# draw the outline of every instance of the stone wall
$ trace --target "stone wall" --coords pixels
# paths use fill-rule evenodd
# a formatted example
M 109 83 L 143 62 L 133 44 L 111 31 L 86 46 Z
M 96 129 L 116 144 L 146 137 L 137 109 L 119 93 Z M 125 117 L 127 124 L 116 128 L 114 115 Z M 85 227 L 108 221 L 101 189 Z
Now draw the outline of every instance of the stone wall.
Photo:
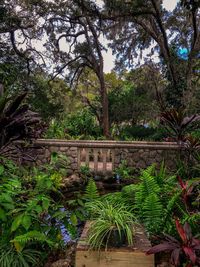
M 164 160 L 167 166 L 171 169 L 175 168 L 175 161 L 177 156 L 180 152 L 180 147 L 176 143 L 170 142 L 130 142 L 108 141 L 77 141 L 55 140 L 39 139 L 32 144 L 29 148 L 25 149 L 30 151 L 37 164 L 49 163 L 51 153 L 54 152 L 65 154 L 68 158 L 69 162 L 68 171 L 69 175 L 73 173 L 77 173 L 79 171 L 80 159 L 80 151 L 83 151 L 83 149 L 100 151 L 105 150 L 111 155 L 111 161 L 113 165 L 113 169 L 117 167 L 122 160 L 126 160 L 129 166 L 136 169 L 145 168 L 153 163 L 157 163 L 159 164 Z
M 119 148 L 121 149 L 116 148 L 115 151 L 115 168 L 118 166 L 121 161 L 121 160 L 125 159 L 127 161 L 128 165 L 135 168 L 136 170 L 143 169 L 156 162 L 159 166 L 164 159 L 166 166 L 170 169 L 175 169 L 176 165 L 176 161 L 177 157 L 180 152 L 180 148 L 175 144 L 171 145 L 166 144 L 163 146 L 161 146 L 155 143 L 154 145 L 149 144 L 145 145 L 140 144 L 136 147 L 132 146 L 132 145 L 128 148 Z

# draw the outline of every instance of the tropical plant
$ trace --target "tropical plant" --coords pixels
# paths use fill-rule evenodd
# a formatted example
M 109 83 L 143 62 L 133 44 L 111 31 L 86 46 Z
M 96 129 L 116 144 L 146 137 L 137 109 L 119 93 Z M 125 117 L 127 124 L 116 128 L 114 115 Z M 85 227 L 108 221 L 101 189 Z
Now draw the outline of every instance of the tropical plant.
M 165 227 L 171 227 L 171 218 L 169 214 L 171 215 L 175 205 L 178 205 L 177 199 L 180 193 L 178 189 L 174 190 L 176 183 L 176 176 L 168 176 L 163 162 L 159 171 L 156 171 L 156 165 L 154 164 L 150 166 L 146 169 L 141 172 L 140 182 L 130 188 L 133 193 L 134 199 L 134 206 L 140 220 L 145 226 L 149 234 L 153 234 L 162 232 Z M 127 192 L 129 195 L 131 193 Z
M 89 203 L 97 200 L 100 199 L 100 198 L 97 187 L 95 181 L 91 178 L 89 179 L 84 192 L 82 195 L 80 193 L 76 194 L 76 198 L 71 200 L 67 201 L 68 208 L 70 209 L 71 213 L 70 220 L 74 222 L 85 222 L 86 219 L 90 216 L 89 212 L 86 207 L 87 203 Z M 73 225 L 76 226 L 77 223 Z M 75 228 L 74 231 L 75 233 Z
M 83 197 L 86 201 L 87 202 L 93 201 L 98 199 L 99 197 L 99 195 L 97 187 L 95 181 L 91 178 L 90 178 L 87 185 L 85 191 L 85 195 L 84 193 Z
M 183 216 L 184 220 L 184 221 L 188 221 L 191 225 L 193 229 L 193 231 L 195 231 L 198 233 L 200 225 L 200 214 L 199 210 L 200 202 L 200 179 L 198 178 L 187 181 L 183 181 L 180 176 L 177 177 L 179 185 L 181 189 L 180 200 L 181 198 L 182 203 L 184 203 L 185 210 L 187 213 L 187 215 Z
M 74 113 L 69 115 L 66 120 L 65 124 L 67 133 L 72 136 L 82 136 L 80 135 L 87 136 L 96 136 L 100 135 L 101 131 L 94 116 L 88 108 L 84 108 L 84 109 L 78 111 Z
M 183 227 L 177 218 L 176 223 L 176 229 L 178 233 L 180 240 L 178 240 L 173 237 L 166 234 L 164 236 L 164 240 L 160 242 L 162 243 L 157 245 L 156 245 L 149 250 L 147 251 L 147 255 L 162 252 L 171 252 L 171 261 L 174 266 L 183 266 L 179 264 L 181 264 L 186 263 L 186 267 L 200 266 L 200 240 L 196 238 L 192 235 L 192 232 L 190 226 L 187 222 L 186 222 Z
M 184 141 L 187 133 L 194 129 L 198 128 L 198 126 L 197 122 L 199 122 L 200 118 L 200 116 L 195 114 L 189 117 L 186 116 L 186 114 L 185 110 L 181 109 L 182 108 L 178 109 L 173 108 L 173 109 L 163 111 L 160 116 L 160 121 L 163 126 L 171 137 L 175 139 L 173 140 L 180 141 Z
M 121 203 L 110 203 L 107 201 L 101 202 L 103 201 L 96 201 L 94 202 L 89 202 L 86 206 L 90 213 L 92 221 L 89 228 L 88 241 L 90 248 L 99 250 L 103 247 L 107 248 L 110 243 L 114 238 L 114 243 L 119 245 L 123 243 L 123 237 L 125 237 L 125 241 L 130 245 L 132 245 L 133 241 L 134 225 L 136 221 L 135 216 L 128 210 L 127 210 L 126 206 Z
M 29 106 L 26 104 L 22 104 L 28 92 L 23 92 L 17 95 L 14 99 L 9 96 L 8 92 L 4 92 L 0 97 L 0 155 L 8 156 L 12 154 L 12 151 L 8 147 L 9 143 L 10 145 L 14 140 L 35 138 L 40 136 L 43 128 L 41 124 L 41 121 L 38 114 L 33 112 L 29 110 Z
M 61 226 L 71 230 L 71 226 L 77 223 L 68 211 L 65 210 L 62 204 L 62 194 L 59 193 L 59 188 L 57 179 L 52 179 L 52 174 L 45 173 L 40 170 L 35 169 L 31 172 L 30 170 L 26 172 L 9 161 L 5 160 L 0 169 L 0 227 L 2 244 L 6 245 L 2 249 L 2 259 L 0 250 L 0 260 L 5 260 L 6 262 L 5 254 L 11 262 L 15 254 L 16 261 L 20 260 L 24 262 L 23 264 L 15 265 L 8 264 L 7 266 L 35 266 L 40 266 L 37 264 L 30 264 L 34 261 L 36 253 L 38 258 L 40 254 L 36 252 L 39 251 L 46 256 L 49 251 L 54 248 L 62 248 L 64 244 L 64 240 L 62 236 Z M 29 251 L 33 250 L 32 259 L 29 256 Z M 7 245 L 10 249 L 5 249 Z

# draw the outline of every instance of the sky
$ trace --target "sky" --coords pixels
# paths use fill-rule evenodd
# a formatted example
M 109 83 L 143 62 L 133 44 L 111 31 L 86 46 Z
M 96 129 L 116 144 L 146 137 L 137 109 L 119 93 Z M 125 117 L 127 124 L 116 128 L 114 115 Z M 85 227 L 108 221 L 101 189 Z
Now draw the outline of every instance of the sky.
M 114 64 L 115 58 L 112 54 L 111 48 L 110 50 L 109 48 L 107 52 L 103 52 L 104 60 L 104 72 L 107 73 L 112 72 L 110 71 L 114 68 Z M 163 0 L 163 6 L 169 11 L 174 11 L 172 10 L 176 7 L 176 3 L 177 4 L 179 0 Z M 144 53 L 144 55 L 149 53 L 151 51 L 147 50 Z M 156 61 L 156 58 L 155 59 Z
M 116 56 L 112 55 L 112 50 L 108 48 L 107 51 L 103 51 L 104 63 L 104 72 L 107 73 L 111 72 L 115 65 L 115 63 L 114 65 L 115 57 Z M 169 11 L 173 11 L 173 10 L 176 6 L 176 4 L 181 0 L 163 0 L 163 6 Z M 43 43 L 44 45 L 44 40 L 40 42 L 36 41 L 33 45 L 35 45 L 36 49 L 40 51 L 45 53 L 44 50 Z M 66 50 L 66 43 L 63 39 L 63 45 L 61 39 L 61 49 Z M 150 48 L 143 51 L 143 56 L 144 56 L 150 53 L 151 47 Z M 107 42 L 104 38 L 102 41 L 103 45 L 107 47 Z M 154 61 L 157 62 L 159 61 L 158 55 L 156 56 L 156 54 L 154 57 Z M 98 4 L 102 4 L 102 0 L 96 0 Z M 142 64 L 143 62 L 144 61 L 139 62 Z M 53 1 L 51 0 L 46 0 L 49 1 Z M 19 40 L 21 40 L 20 38 L 19 36 Z

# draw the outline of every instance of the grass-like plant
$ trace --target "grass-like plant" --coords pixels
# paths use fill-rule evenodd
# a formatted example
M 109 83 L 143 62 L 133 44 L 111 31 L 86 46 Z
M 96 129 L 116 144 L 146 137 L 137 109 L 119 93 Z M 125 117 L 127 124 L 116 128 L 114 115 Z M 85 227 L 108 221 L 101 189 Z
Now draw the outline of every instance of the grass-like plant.
M 109 242 L 115 237 L 117 236 L 118 240 L 115 242 L 122 241 L 124 236 L 128 245 L 132 245 L 133 243 L 134 225 L 136 221 L 135 216 L 128 210 L 127 210 L 126 206 L 120 203 L 111 203 L 107 201 L 102 202 L 100 201 L 96 201 L 94 202 L 88 203 L 87 208 L 90 212 L 92 221 L 89 229 L 88 236 L 88 242 L 91 249 L 99 250 L 103 247 L 107 248 L 109 246 Z
M 0 244 L 0 266 L 5 267 L 16 267 L 18 266 L 22 267 L 37 266 L 41 266 L 40 264 L 41 252 L 37 251 L 36 249 L 32 249 L 26 248 L 21 251 L 17 251 L 11 244 Z

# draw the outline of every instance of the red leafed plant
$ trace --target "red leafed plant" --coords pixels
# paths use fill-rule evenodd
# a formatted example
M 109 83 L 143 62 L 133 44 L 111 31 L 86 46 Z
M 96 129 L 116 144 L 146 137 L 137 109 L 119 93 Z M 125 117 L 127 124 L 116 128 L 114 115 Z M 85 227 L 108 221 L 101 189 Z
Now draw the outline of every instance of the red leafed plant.
M 182 190 L 182 197 L 185 204 L 186 205 L 188 205 L 188 199 L 191 195 L 194 187 L 192 186 L 194 185 L 189 185 L 187 180 L 185 183 L 181 178 L 180 176 L 177 176 L 178 181 L 180 186 Z
M 186 262 L 186 267 L 200 266 L 200 240 L 192 236 L 191 228 L 189 224 L 187 222 L 182 226 L 177 218 L 176 223 L 176 228 L 178 233 L 180 237 L 180 241 L 171 236 L 170 236 L 166 234 L 164 235 L 164 239 L 160 244 L 156 245 L 149 250 L 147 251 L 147 255 L 154 254 L 161 252 L 171 252 L 171 261 L 172 265 L 176 266 L 180 266 L 181 263 Z

